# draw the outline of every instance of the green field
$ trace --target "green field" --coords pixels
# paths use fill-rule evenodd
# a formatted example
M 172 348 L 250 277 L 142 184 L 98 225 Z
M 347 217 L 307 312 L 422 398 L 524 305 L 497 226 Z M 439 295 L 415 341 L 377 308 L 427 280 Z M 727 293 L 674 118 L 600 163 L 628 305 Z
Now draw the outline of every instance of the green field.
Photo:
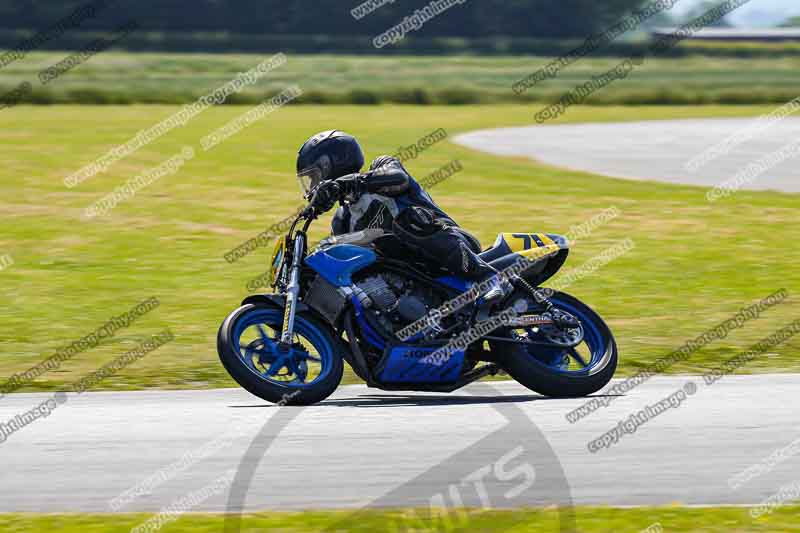
M 426 511 L 359 511 L 355 516 L 350 512 L 264 513 L 243 515 L 240 532 L 275 531 L 285 533 L 305 533 L 323 531 L 373 532 L 382 531 L 453 532 L 490 533 L 557 532 L 560 526 L 558 513 L 553 510 L 483 511 L 460 515 L 451 509 L 449 513 L 418 521 L 419 516 L 430 516 Z M 772 514 L 755 520 L 750 517 L 748 508 L 703 508 L 687 509 L 669 507 L 626 509 L 600 508 L 577 508 L 575 514 L 577 533 L 638 533 L 649 527 L 658 525 L 666 532 L 735 533 L 751 532 L 755 533 L 800 531 L 796 518 L 800 510 L 798 506 L 787 506 L 775 510 Z M 146 521 L 150 515 L 0 515 L 4 523 L 0 530 L 19 533 L 30 533 L 42 531 L 57 531 L 66 533 L 127 532 Z M 224 515 L 187 514 L 160 529 L 165 533 L 223 531 Z M 456 528 L 447 528 L 447 517 Z M 398 529 L 389 528 L 393 523 Z
M 330 103 L 479 103 L 520 101 L 511 89 L 512 84 L 548 64 L 553 57 L 486 57 L 338 56 L 290 54 L 287 64 L 233 98 L 232 102 L 251 103 L 290 84 L 298 83 L 306 93 L 305 102 Z M 56 64 L 70 52 L 37 52 L 0 70 L 0 87 L 8 90 L 26 80 L 33 84 L 32 101 L 40 103 L 187 103 L 232 79 L 236 73 L 249 70 L 271 55 L 131 53 L 113 52 L 102 53 L 45 86 L 40 85 L 37 76 L 39 71 Z M 591 96 L 588 102 L 595 104 L 746 104 L 786 102 L 796 97 L 800 73 L 800 55 L 778 55 L 774 57 L 744 58 L 717 58 L 698 55 L 681 58 L 650 58 L 630 76 Z M 554 101 L 566 91 L 616 66 L 623 58 L 584 58 L 563 71 L 558 78 L 546 81 L 526 92 L 521 100 Z
M 19 107 L 2 111 L 0 205 L 4 223 L 0 238 L 0 256 L 8 254 L 15 263 L 0 271 L 0 337 L 2 341 L 0 377 L 27 369 L 153 295 L 162 305 L 96 348 L 78 354 L 22 390 L 51 390 L 66 386 L 168 326 L 177 339 L 97 386 L 104 389 L 233 387 L 217 358 L 214 339 L 220 322 L 246 295 L 245 283 L 265 271 L 270 249 L 263 248 L 231 265 L 222 258 L 225 253 L 290 214 L 300 201 L 293 173 L 295 150 L 308 135 L 325 128 L 342 128 L 359 136 L 369 157 L 392 152 L 439 127 L 453 135 L 460 131 L 531 123 L 535 106 L 396 107 L 294 106 L 277 111 L 207 153 L 201 149 L 198 140 L 249 109 L 229 106 L 210 110 L 73 189 L 65 188 L 63 178 L 179 109 L 167 106 L 86 107 L 79 106 Z M 577 244 L 567 266 L 576 267 L 620 240 L 631 237 L 637 248 L 569 289 L 605 315 L 616 334 L 621 349 L 621 374 L 629 374 L 734 314 L 738 309 L 783 287 L 791 291 L 790 299 L 729 336 L 704 348 L 672 372 L 702 372 L 800 316 L 796 293 L 800 288 L 799 207 L 797 196 L 770 192 L 742 192 L 725 201 L 709 204 L 701 188 L 613 179 L 557 169 L 525 160 L 507 160 L 477 153 L 444 141 L 406 164 L 418 179 L 457 157 L 465 169 L 435 188 L 432 195 L 460 223 L 488 245 L 500 231 L 542 231 L 561 233 L 614 205 L 622 215 Z M 770 107 L 589 107 L 572 109 L 565 120 L 582 121 L 754 115 L 769 111 Z M 82 210 L 138 173 L 158 165 L 187 145 L 196 148 L 197 156 L 178 171 L 151 184 L 103 218 L 82 221 Z M 799 342 L 796 338 L 744 367 L 743 372 L 800 371 Z M 327 222 L 319 221 L 314 236 L 323 236 Z

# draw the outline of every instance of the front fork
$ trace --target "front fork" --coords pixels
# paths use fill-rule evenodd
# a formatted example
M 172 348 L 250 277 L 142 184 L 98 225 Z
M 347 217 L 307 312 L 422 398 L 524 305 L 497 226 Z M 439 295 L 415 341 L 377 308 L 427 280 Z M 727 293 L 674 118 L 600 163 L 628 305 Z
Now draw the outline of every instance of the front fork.
M 293 331 L 297 306 L 300 290 L 300 274 L 306 237 L 304 233 L 298 232 L 295 237 L 293 254 L 289 274 L 289 281 L 286 291 L 286 299 L 283 324 L 281 335 L 281 344 L 288 346 L 293 345 Z

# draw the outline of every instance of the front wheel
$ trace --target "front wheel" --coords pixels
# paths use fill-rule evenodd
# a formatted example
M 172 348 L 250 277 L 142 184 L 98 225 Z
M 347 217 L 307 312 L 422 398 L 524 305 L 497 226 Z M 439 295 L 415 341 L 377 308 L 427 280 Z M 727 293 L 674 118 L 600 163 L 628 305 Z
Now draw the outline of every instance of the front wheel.
M 223 366 L 239 385 L 251 393 L 267 401 L 282 405 L 309 405 L 325 400 L 338 386 L 343 376 L 343 363 L 340 346 L 330 332 L 329 328 L 307 313 L 298 312 L 295 318 L 293 343 L 290 347 L 279 343 L 283 318 L 283 309 L 275 306 L 247 304 L 241 307 L 229 315 L 220 327 L 217 342 L 218 353 Z
M 571 345 L 570 335 L 575 342 L 582 338 L 578 345 L 571 347 L 556 347 L 496 341 L 490 341 L 490 347 L 500 365 L 518 382 L 531 390 L 550 397 L 582 397 L 596 392 L 606 386 L 613 376 L 616 369 L 618 358 L 617 346 L 612 333 L 601 317 L 588 306 L 568 294 L 557 292 L 549 299 L 555 308 L 568 313 L 577 319 L 580 324 L 578 329 L 555 333 L 528 328 L 505 331 L 508 338 L 518 341 L 545 339 Z M 512 298 L 512 304 L 518 305 L 523 301 L 529 307 L 533 302 L 532 297 L 517 292 Z

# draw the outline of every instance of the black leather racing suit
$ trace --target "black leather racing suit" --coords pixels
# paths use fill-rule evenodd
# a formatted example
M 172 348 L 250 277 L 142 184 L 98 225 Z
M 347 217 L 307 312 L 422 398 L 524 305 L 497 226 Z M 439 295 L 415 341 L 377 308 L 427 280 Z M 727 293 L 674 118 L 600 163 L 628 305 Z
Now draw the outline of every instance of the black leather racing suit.
M 374 228 L 393 232 L 399 238 L 433 262 L 443 265 L 451 274 L 471 280 L 483 279 L 497 272 L 477 255 L 481 250 L 480 243 L 471 235 L 460 228 L 433 200 L 430 196 L 406 170 L 398 159 L 388 156 L 382 156 L 373 161 L 367 173 L 363 175 L 364 184 L 358 197 L 349 197 L 348 202 L 339 207 L 333 218 L 332 227 L 334 235 Z

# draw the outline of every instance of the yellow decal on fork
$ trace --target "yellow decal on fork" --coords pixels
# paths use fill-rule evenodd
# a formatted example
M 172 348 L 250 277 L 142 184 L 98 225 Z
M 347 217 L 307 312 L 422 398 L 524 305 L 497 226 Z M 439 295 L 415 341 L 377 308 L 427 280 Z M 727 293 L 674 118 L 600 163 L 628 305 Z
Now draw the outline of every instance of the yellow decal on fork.
M 281 339 L 288 333 L 289 319 L 290 314 L 292 305 L 290 299 L 287 294 L 285 302 L 285 308 L 282 327 L 282 332 Z

